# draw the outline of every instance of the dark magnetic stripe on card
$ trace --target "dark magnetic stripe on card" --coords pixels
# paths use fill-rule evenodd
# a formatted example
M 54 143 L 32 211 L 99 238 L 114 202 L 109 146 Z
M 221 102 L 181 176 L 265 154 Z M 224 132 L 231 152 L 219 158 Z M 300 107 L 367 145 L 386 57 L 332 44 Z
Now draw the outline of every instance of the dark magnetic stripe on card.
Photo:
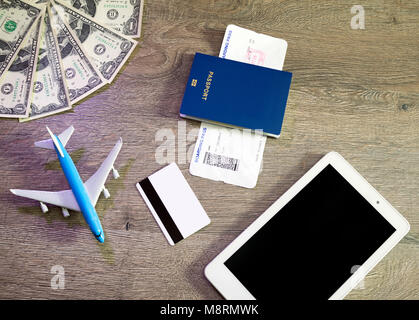
M 163 203 L 153 186 L 148 178 L 146 178 L 139 183 L 144 192 L 167 231 L 172 239 L 174 243 L 176 243 L 184 239 L 172 218 Z

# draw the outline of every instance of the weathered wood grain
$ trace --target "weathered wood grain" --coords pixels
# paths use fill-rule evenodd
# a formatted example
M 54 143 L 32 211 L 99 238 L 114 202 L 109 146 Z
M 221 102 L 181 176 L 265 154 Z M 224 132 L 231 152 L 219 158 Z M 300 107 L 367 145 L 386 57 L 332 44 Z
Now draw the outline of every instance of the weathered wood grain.
M 141 44 L 115 81 L 79 104 L 70 112 L 27 123 L 0 120 L 0 158 L 2 182 L 0 186 L 0 298 L 163 299 L 217 299 L 222 298 L 203 276 L 203 267 L 326 153 L 332 150 L 338 151 L 410 221 L 411 232 L 366 278 L 363 289 L 355 290 L 347 297 L 354 299 L 419 299 L 419 124 L 419 1 L 369 1 L 365 4 L 366 30 L 351 30 L 350 25 L 352 3 L 347 1 L 217 1 L 209 0 L 186 1 L 148 0 L 145 6 Z M 176 149 L 176 161 L 213 222 L 209 226 L 173 247 L 168 244 L 135 188 L 136 182 L 162 167 L 155 159 L 156 148 L 162 143 L 156 140 L 156 133 L 163 128 L 178 132 L 178 113 L 194 52 L 218 55 L 226 25 L 231 23 L 288 40 L 288 49 L 284 69 L 294 73 L 282 134 L 278 140 L 268 139 L 264 155 L 263 170 L 255 189 L 250 190 L 190 176 L 184 153 Z M 110 199 L 100 199 L 98 209 L 107 237 L 104 246 L 97 244 L 79 214 L 64 220 L 58 208 L 42 215 L 37 203 L 12 196 L 8 188 L 33 188 L 59 190 L 67 187 L 63 174 L 58 168 L 55 153 L 34 148 L 33 142 L 47 137 L 45 125 L 58 132 L 72 124 L 76 130 L 68 146 L 84 179 L 93 173 L 121 135 L 125 143 L 116 164 L 121 170 L 121 180 L 109 181 Z M 52 290 L 50 268 L 61 264 L 65 269 L 65 290 Z M 198 122 L 186 121 L 187 132 L 200 127 Z M 185 150 L 194 143 L 188 141 Z

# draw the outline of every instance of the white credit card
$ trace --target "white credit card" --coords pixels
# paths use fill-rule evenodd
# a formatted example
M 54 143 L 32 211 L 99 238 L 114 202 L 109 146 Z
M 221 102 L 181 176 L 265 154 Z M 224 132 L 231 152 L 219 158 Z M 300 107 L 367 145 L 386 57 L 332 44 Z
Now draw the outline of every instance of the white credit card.
M 196 232 L 210 223 L 210 219 L 203 208 L 178 167 L 175 163 L 172 163 L 158 171 L 136 184 L 137 188 L 169 243 L 173 245 Z
M 262 165 L 263 153 L 266 141 L 266 136 L 262 136 L 260 132 L 251 132 L 245 129 L 234 129 L 202 122 L 191 162 L 189 171 L 193 175 L 252 189 L 256 186 L 260 170 Z M 233 25 L 228 25 L 225 34 L 219 57 L 246 63 L 282 70 L 287 48 L 287 41 L 262 34 Z

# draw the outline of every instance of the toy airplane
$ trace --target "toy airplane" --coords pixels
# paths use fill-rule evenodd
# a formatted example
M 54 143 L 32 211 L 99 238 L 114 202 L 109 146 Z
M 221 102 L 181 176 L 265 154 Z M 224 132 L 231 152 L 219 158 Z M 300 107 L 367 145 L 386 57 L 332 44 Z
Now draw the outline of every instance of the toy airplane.
M 70 156 L 66 151 L 65 146 L 74 131 L 73 125 L 57 136 L 52 133 L 47 126 L 51 139 L 35 142 L 35 146 L 43 148 L 55 150 L 64 173 L 71 189 L 55 192 L 44 191 L 11 189 L 10 191 L 15 195 L 40 201 L 41 209 L 43 213 L 49 212 L 44 202 L 61 207 L 64 218 L 69 216 L 68 209 L 82 213 L 91 231 L 99 242 L 103 243 L 105 239 L 104 232 L 95 208 L 95 206 L 102 191 L 106 199 L 110 197 L 109 191 L 105 188 L 105 183 L 111 169 L 116 180 L 119 176 L 118 171 L 114 169 L 113 165 L 117 157 L 122 146 L 122 137 L 117 143 L 107 157 L 98 170 L 84 183 L 83 182 Z

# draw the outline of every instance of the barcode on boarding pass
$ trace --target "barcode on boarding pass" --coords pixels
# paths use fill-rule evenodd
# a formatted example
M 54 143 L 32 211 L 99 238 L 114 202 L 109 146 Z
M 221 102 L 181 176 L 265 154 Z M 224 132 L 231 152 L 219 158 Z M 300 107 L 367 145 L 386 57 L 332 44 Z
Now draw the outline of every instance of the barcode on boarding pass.
M 234 171 L 238 170 L 239 163 L 239 159 L 236 159 L 208 152 L 206 152 L 204 158 L 203 163 L 206 164 Z

